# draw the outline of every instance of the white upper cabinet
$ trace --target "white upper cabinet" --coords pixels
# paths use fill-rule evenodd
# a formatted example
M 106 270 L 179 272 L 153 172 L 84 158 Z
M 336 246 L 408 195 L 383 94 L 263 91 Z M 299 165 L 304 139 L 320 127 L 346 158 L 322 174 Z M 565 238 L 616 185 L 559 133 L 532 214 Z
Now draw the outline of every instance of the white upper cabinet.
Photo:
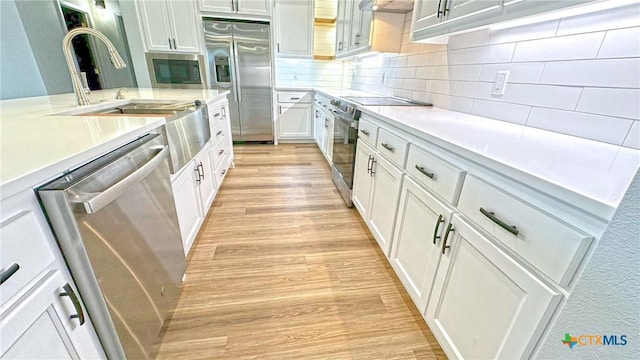
M 180 0 L 167 1 L 161 0 L 142 0 L 137 2 L 140 21 L 147 51 L 154 51 L 199 52 L 199 35 L 197 24 L 198 19 L 196 15 L 196 10 L 192 1 Z
M 350 27 L 351 12 L 352 8 L 351 4 L 352 0 L 338 0 L 337 10 L 336 25 L 336 47 L 335 51 L 336 55 L 340 55 L 345 52 L 347 52 L 349 47 Z
M 313 27 L 314 5 L 312 0 L 276 0 L 275 8 L 276 44 L 276 52 L 278 56 L 290 57 L 313 58 Z
M 271 0 L 199 0 L 200 11 L 222 13 L 233 15 L 243 15 L 263 17 L 271 17 Z

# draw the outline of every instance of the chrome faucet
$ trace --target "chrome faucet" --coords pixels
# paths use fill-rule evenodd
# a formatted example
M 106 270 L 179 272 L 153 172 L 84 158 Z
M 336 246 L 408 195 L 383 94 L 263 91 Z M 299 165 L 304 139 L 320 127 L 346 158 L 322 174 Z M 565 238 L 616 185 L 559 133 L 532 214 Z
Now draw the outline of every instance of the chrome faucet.
M 124 90 L 124 92 L 128 92 L 129 91 L 125 88 L 119 88 L 116 92 L 115 99 L 125 99 L 125 97 L 122 93 Z
M 78 101 L 78 105 L 86 105 L 90 104 L 88 96 L 83 87 L 81 79 L 75 64 L 71 50 L 71 42 L 74 37 L 81 34 L 88 34 L 96 36 L 99 39 L 106 45 L 110 55 L 110 59 L 114 67 L 117 69 L 125 68 L 127 66 L 109 39 L 102 33 L 92 28 L 81 27 L 70 30 L 64 38 L 63 41 L 63 50 L 70 74 L 76 96 Z

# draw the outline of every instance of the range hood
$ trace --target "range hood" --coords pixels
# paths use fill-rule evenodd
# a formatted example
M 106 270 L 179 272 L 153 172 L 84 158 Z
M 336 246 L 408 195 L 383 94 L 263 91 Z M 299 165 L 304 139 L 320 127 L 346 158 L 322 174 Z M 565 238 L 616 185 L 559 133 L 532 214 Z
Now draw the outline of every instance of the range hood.
M 391 12 L 400 13 L 406 13 L 412 11 L 414 6 L 414 0 L 361 0 L 359 4 L 359 9 L 365 11 Z

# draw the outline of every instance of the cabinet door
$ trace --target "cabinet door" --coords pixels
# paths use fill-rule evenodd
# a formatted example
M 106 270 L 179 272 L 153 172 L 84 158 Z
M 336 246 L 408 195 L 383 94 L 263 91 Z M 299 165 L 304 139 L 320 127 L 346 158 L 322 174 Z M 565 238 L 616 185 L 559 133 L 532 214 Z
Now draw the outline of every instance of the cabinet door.
M 102 349 L 96 347 L 91 339 L 93 330 L 89 321 L 80 326 L 79 319 L 69 317 L 77 314 L 69 296 L 59 296 L 66 291 L 62 288 L 67 283 L 59 271 L 51 271 L 19 300 L 19 306 L 10 309 L 0 316 L 0 332 L 2 336 L 0 347 L 0 357 L 8 359 L 88 359 L 105 358 Z
M 198 176 L 196 165 L 190 161 L 172 182 L 173 191 L 176 208 L 185 255 L 188 253 L 191 246 L 203 221 L 203 211 L 201 205 L 201 201 L 197 182 Z
M 356 154 L 354 173 L 354 179 L 352 197 L 353 204 L 359 211 L 363 219 L 368 223 L 369 215 L 369 208 L 371 191 L 373 180 L 371 169 L 375 154 L 375 150 L 358 139 Z
M 325 156 L 329 162 L 330 166 L 332 163 L 333 148 L 334 130 L 334 121 L 333 117 L 325 115 L 323 124 L 322 128 L 323 134 L 323 139 L 324 145 L 323 147 L 325 151 Z
M 381 156 L 377 155 L 375 163 L 372 167 L 373 177 L 373 184 L 370 208 L 370 213 L 369 226 L 374 236 L 385 255 L 389 257 L 392 242 L 393 228 L 395 221 L 403 175 L 403 172 L 386 160 Z
M 482 13 L 484 13 L 488 16 L 493 16 L 496 14 L 490 11 L 495 10 L 498 14 L 500 11 L 502 6 L 503 0 L 450 0 L 445 10 L 446 12 L 446 16 L 445 20 L 447 22 L 460 19 L 467 19 L 472 16 Z
M 174 50 L 188 52 L 199 52 L 199 36 L 201 36 L 198 31 L 197 22 L 199 20 L 196 15 L 196 10 L 192 1 L 178 0 L 179 1 L 173 0 L 171 1 L 167 1 L 168 10 L 171 15 L 171 30 L 175 45 Z
M 198 168 L 198 173 L 199 181 L 198 180 L 202 210 L 203 208 L 203 215 L 206 215 L 212 203 L 216 193 L 215 177 L 213 163 L 214 150 L 213 150 L 208 143 L 201 154 L 195 158 L 196 165 Z
M 312 139 L 313 133 L 311 123 L 311 104 L 279 104 L 278 131 L 279 139 Z
M 321 128 L 322 130 L 322 113 L 318 106 L 314 104 L 313 123 L 314 135 L 314 139 L 318 147 L 322 149 L 322 143 L 320 139 L 322 133 Z
M 414 14 L 413 14 L 411 30 L 413 32 L 431 27 L 441 22 L 443 16 L 441 12 L 442 0 L 424 0 L 416 2 L 414 9 Z
M 234 0 L 199 0 L 199 6 L 201 11 L 208 11 L 213 12 L 226 13 L 230 14 L 235 13 L 235 5 Z
M 236 10 L 238 14 L 247 15 L 251 15 L 270 16 L 270 0 L 237 0 L 236 3 L 237 8 Z
M 170 43 L 172 36 L 170 32 L 170 23 L 167 5 L 164 1 L 152 0 L 142 0 L 136 3 L 139 7 L 139 13 L 146 45 L 148 51 L 172 51 L 172 46 Z
M 276 22 L 275 20 L 277 42 L 276 47 L 277 55 L 281 56 L 302 57 L 313 57 L 313 1 L 303 0 L 277 0 L 276 5 Z
M 358 41 L 358 47 L 366 47 L 370 46 L 371 40 L 371 28 L 373 20 L 374 12 L 370 11 L 361 11 L 360 20 L 359 34 Z
M 350 2 L 351 6 L 350 14 L 351 14 L 349 26 L 350 27 L 349 34 L 350 32 L 349 41 L 349 49 L 350 51 L 361 47 L 360 39 L 362 35 L 360 31 L 361 31 L 361 23 L 363 15 L 363 11 L 359 10 L 359 1 L 354 0 Z
M 515 359 L 528 358 L 532 349 L 562 296 L 549 287 L 498 248 L 485 237 L 464 221 L 458 215 L 454 215 L 452 222 L 452 232 L 443 236 L 447 247 L 441 257 L 432 293 L 426 310 L 426 320 L 442 347 L 450 358 L 485 359 Z
M 340 54 L 345 52 L 349 50 L 349 45 L 351 22 L 352 4 L 354 0 L 338 0 L 337 8 L 336 31 L 336 54 Z
M 442 236 L 451 217 L 452 211 L 433 196 L 409 178 L 405 177 L 402 188 L 394 234 L 390 262 L 420 312 L 424 314 L 431 291 L 440 259 L 442 242 Z

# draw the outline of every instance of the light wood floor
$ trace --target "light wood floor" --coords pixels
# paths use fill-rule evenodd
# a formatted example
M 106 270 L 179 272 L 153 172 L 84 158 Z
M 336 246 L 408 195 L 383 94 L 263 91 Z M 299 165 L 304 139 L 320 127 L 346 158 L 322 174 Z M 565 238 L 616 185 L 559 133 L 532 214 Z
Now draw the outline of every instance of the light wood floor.
M 186 279 L 178 306 L 168 326 L 157 359 L 439 359 L 445 356 L 355 209 L 347 208 L 332 184 L 329 166 L 315 144 L 284 145 L 236 145 L 236 168 L 230 171 L 200 232 L 189 260 Z

